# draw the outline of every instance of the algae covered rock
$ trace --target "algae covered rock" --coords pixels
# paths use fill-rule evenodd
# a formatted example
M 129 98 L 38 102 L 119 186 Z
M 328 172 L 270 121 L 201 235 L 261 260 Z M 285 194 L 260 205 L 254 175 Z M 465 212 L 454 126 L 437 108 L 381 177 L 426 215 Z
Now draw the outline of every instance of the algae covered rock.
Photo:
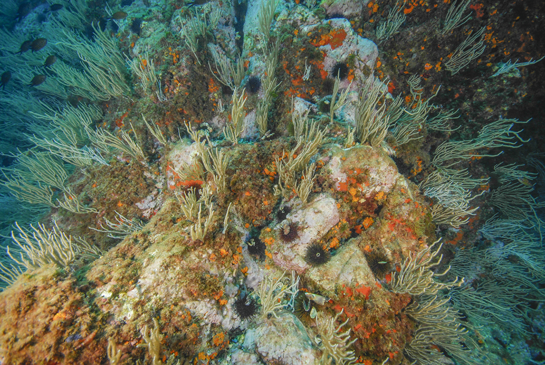
M 539 153 L 498 165 L 506 157 L 499 149 L 520 146 L 526 139 L 517 128 L 525 122 L 504 118 L 489 124 L 490 115 L 511 115 L 513 105 L 523 102 L 540 80 L 530 66 L 517 71 L 521 77 L 488 77 L 496 54 L 486 54 L 471 68 L 445 78 L 444 64 L 468 33 L 482 28 L 482 41 L 503 45 L 485 49 L 507 55 L 509 49 L 530 60 L 533 35 L 516 31 L 515 20 L 528 9 L 515 4 L 512 12 L 496 12 L 497 3 L 472 4 L 473 17 L 466 19 L 468 3 L 459 5 L 460 27 L 447 35 L 440 32 L 453 2 L 410 2 L 356 0 L 238 1 L 112 1 L 106 9 L 86 0 L 44 11 L 46 4 L 25 5 L 25 19 L 7 22 L 0 68 L 15 79 L 3 82 L 2 109 L 2 202 L 21 204 L 1 212 L 0 230 L 9 249 L 1 256 L 0 277 L 6 284 L 0 295 L 0 364 L 272 364 L 361 364 L 460 363 L 486 363 L 481 349 L 490 350 L 490 358 L 517 363 L 542 361 L 534 345 L 541 321 L 520 330 L 536 312 L 534 304 L 542 301 L 541 236 L 533 173 L 515 169 L 523 164 L 542 170 Z M 532 213 L 525 224 L 504 238 L 515 224 L 507 219 L 486 220 L 500 213 L 509 217 L 510 203 L 520 203 L 519 214 Z M 59 56 L 43 84 L 29 86 L 36 67 L 44 64 L 45 51 Z M 498 345 L 494 333 L 499 316 L 513 327 L 511 333 L 501 331 L 501 342 L 531 347 L 535 353 Z M 44 51 L 17 53 L 22 41 L 48 36 Z M 392 8 L 402 14 L 390 39 L 383 39 L 380 48 L 372 41 L 385 25 L 393 29 Z M 508 242 L 516 236 L 526 236 L 524 255 Z M 18 14 L 14 1 L 7 1 L 3 21 Z M 543 23 L 531 17 L 520 16 L 527 30 Z M 515 296 L 495 294 L 494 290 L 510 285 Z M 471 121 L 458 130 L 457 110 Z M 491 309 L 516 308 L 490 319 Z M 26 227 L 9 238 L 15 220 Z M 510 27 L 498 27 L 499 17 L 510 17 Z M 39 231 L 28 227 L 39 220 L 46 225 Z M 479 159 L 492 156 L 498 161 L 487 165 Z M 141 32 L 130 32 L 131 23 L 140 25 Z M 522 342 L 520 333 L 536 338 Z M 478 133 L 479 118 L 487 123 Z M 515 35 L 511 43 L 499 38 Z
M 307 331 L 299 319 L 290 313 L 284 313 L 276 317 L 266 319 L 257 324 L 257 328 L 252 328 L 247 331 L 244 344 L 244 348 L 249 349 L 254 349 L 266 362 L 280 362 L 286 364 L 315 364 L 317 360 L 318 352 L 314 347 L 312 341 L 307 335 Z

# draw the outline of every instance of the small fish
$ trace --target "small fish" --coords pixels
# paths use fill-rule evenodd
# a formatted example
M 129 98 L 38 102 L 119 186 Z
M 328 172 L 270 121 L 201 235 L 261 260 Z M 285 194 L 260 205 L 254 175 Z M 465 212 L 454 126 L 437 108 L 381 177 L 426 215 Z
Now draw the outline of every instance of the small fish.
M 120 20 L 126 18 L 128 14 L 127 13 L 122 11 L 119 11 L 112 14 L 111 19 L 118 20 Z
M 55 55 L 51 55 L 47 57 L 44 63 L 45 68 L 46 67 L 49 67 L 53 65 L 57 60 L 57 57 Z
M 531 187 L 534 185 L 529 179 L 525 178 L 518 178 L 517 180 L 522 184 L 526 186 Z
M 61 4 L 53 4 L 50 6 L 50 10 L 53 11 L 57 11 L 62 9 L 63 7 L 63 5 Z
M 31 46 L 32 52 L 36 52 L 40 50 L 46 46 L 47 44 L 47 39 L 43 38 L 38 38 L 33 41 L 32 40 Z
M 46 21 L 47 20 L 47 16 L 45 14 L 41 13 L 39 13 L 36 17 L 36 19 L 37 23 L 41 23 L 40 24 Z
M 328 299 L 322 296 L 315 294 L 309 293 L 305 293 L 306 297 L 319 305 L 324 305 L 328 300 Z
M 38 74 L 40 75 L 35 75 L 31 81 L 31 84 L 28 86 L 37 86 L 41 84 L 46 80 L 46 76 L 42 74 Z
M 81 99 L 81 97 L 74 95 L 70 95 L 67 97 L 67 101 L 71 106 L 76 107 L 78 106 Z
M 11 72 L 9 71 L 4 71 L 6 72 L 2 73 L 0 81 L 0 85 L 1 85 L 3 89 L 5 89 L 5 85 L 8 83 L 11 78 Z
M 33 42 L 32 40 L 28 40 L 26 41 L 25 41 L 21 44 L 19 52 L 16 53 L 21 54 L 28 51 L 30 48 Z

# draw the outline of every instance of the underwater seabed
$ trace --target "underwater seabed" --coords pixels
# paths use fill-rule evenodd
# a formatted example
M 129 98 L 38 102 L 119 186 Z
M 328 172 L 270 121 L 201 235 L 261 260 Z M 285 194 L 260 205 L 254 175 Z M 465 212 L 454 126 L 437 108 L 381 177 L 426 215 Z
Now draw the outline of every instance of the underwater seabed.
M 0 260 L 0 364 L 453 364 L 545 364 L 544 341 L 545 254 L 543 250 L 543 191 L 545 175 L 541 122 L 545 47 L 537 39 L 544 6 L 524 1 L 265 0 L 255 1 L 80 0 L 37 3 L 9 0 L 1 5 L 0 109 L 2 165 L 0 227 L 6 249 Z

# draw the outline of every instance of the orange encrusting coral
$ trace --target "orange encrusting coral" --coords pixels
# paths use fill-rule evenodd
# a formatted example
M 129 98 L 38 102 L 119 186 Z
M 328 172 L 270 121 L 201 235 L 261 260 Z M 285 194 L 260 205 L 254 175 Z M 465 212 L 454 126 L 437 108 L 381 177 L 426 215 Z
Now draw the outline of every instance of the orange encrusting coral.
M 319 38 L 310 39 L 310 43 L 316 47 L 321 46 L 329 45 L 331 48 L 333 50 L 341 46 L 343 43 L 347 35 L 346 31 L 343 29 L 332 29 L 329 33 L 320 35 Z

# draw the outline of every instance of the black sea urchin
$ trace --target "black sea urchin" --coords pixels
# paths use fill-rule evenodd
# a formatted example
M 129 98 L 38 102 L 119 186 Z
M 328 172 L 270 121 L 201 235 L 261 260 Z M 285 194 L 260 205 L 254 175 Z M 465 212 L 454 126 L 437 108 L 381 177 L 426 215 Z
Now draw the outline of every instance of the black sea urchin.
M 278 222 L 282 222 L 287 216 L 291 211 L 291 207 L 289 206 L 283 206 L 279 208 L 279 209 L 276 213 L 276 217 L 278 221 Z
M 250 239 L 247 243 L 249 253 L 253 255 L 258 256 L 261 258 L 264 258 L 266 246 L 265 245 L 259 238 L 255 237 L 255 238 Z
M 258 92 L 261 86 L 261 80 L 256 76 L 252 76 L 248 79 L 247 83 L 247 87 L 249 92 L 254 94 Z
M 246 295 L 237 299 L 234 304 L 237 315 L 243 320 L 250 318 L 256 314 L 257 310 L 257 305 L 255 301 L 250 297 Z
M 334 80 L 330 78 L 327 78 L 322 81 L 322 86 L 324 93 L 324 95 L 330 95 L 333 93 L 334 87 Z M 326 105 L 328 105 L 327 110 L 328 112 L 329 110 L 329 104 Z
M 345 63 L 341 62 L 337 63 L 336 63 L 332 70 L 332 72 L 333 78 L 338 77 L 342 80 L 346 78 L 348 75 L 349 71 L 348 67 Z
M 320 266 L 326 263 L 330 260 L 330 253 L 319 244 L 317 243 L 313 243 L 307 248 L 305 256 L 305 260 L 309 265 L 314 266 Z
M 373 251 L 366 253 L 365 254 L 368 265 L 376 277 L 382 279 L 390 270 L 390 263 L 388 257 L 383 253 L 374 249 Z
M 265 255 L 265 248 L 266 250 L 265 244 L 261 241 L 259 237 L 261 231 L 257 227 L 252 227 L 249 232 L 249 236 L 246 241 L 247 246 L 250 254 L 255 256 L 259 256 L 260 259 L 264 259 Z
M 299 237 L 298 231 L 298 227 L 297 223 L 293 222 L 288 223 L 290 224 L 285 224 L 280 230 L 280 235 L 281 239 L 285 242 L 292 242 Z

